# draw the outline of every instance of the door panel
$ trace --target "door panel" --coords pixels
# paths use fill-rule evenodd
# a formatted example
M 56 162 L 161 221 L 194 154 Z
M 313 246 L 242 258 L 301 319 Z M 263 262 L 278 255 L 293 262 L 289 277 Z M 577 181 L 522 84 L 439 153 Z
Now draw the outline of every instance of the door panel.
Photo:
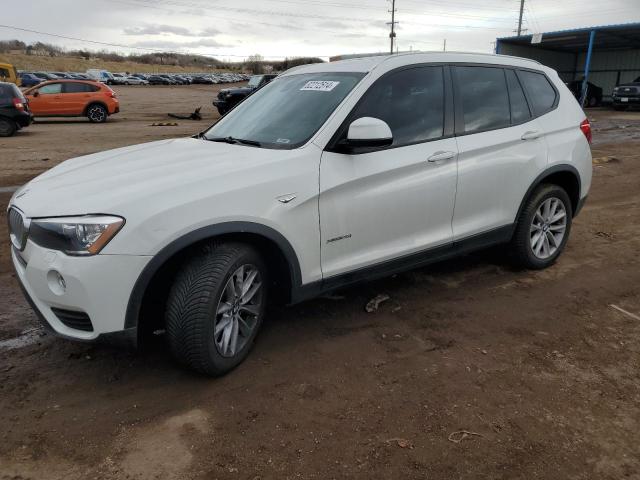
M 547 149 L 543 131 L 532 113 L 521 86 L 513 70 L 500 67 L 466 66 L 454 68 L 453 76 L 456 90 L 456 130 L 459 153 L 458 166 L 458 183 L 453 222 L 453 237 L 455 241 L 513 223 L 524 195 L 534 180 L 547 165 Z
M 322 268 L 324 278 L 429 248 L 450 243 L 452 238 L 451 219 L 454 205 L 457 173 L 456 160 L 457 149 L 455 139 L 445 139 L 431 142 L 358 155 L 323 152 L 320 171 L 320 205 Z M 428 161 L 429 156 L 446 151 L 455 153 L 449 160 Z
M 421 66 L 396 70 L 384 75 L 370 87 L 340 128 L 336 142 L 345 141 L 347 128 L 354 120 L 365 117 L 377 118 L 387 123 L 393 135 L 392 148 L 370 149 L 354 153 L 331 147 L 323 153 L 320 169 L 320 211 L 322 267 L 325 278 L 450 243 L 452 239 L 451 223 L 455 198 L 457 170 L 456 164 L 458 149 L 454 138 L 442 138 L 453 134 L 453 124 L 449 121 L 453 105 L 448 70 L 440 66 Z
M 453 223 L 454 240 L 458 240 L 469 236 L 513 223 L 524 194 L 537 176 L 545 167 L 547 162 L 546 145 L 539 126 L 535 119 L 524 124 L 503 129 L 458 137 L 459 158 L 458 163 L 458 188 Z M 522 140 L 536 131 L 537 138 Z

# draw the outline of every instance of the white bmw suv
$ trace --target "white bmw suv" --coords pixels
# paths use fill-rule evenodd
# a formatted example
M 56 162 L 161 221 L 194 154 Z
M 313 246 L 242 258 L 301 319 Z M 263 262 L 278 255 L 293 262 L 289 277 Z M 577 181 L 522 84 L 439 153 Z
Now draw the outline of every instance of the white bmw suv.
M 451 53 L 417 53 L 310 65 L 291 69 L 249 97 L 208 130 L 196 136 L 137 145 L 69 160 L 34 179 L 14 194 L 8 210 L 13 262 L 26 296 L 45 324 L 62 337 L 90 341 L 106 337 L 137 339 L 149 330 L 166 329 L 169 346 L 178 360 L 200 372 L 215 375 L 229 371 L 245 358 L 263 321 L 267 300 L 294 303 L 339 287 L 404 270 L 491 245 L 507 244 L 514 259 L 524 267 L 538 269 L 551 265 L 565 249 L 572 221 L 586 199 L 591 181 L 590 125 L 576 100 L 555 71 L 533 61 L 505 56 Z

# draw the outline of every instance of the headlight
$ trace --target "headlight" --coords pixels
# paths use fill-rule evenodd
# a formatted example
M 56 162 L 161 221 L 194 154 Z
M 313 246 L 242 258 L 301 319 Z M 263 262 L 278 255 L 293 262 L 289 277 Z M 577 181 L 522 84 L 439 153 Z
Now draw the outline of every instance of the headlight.
M 30 224 L 29 237 L 33 242 L 45 248 L 61 251 L 68 255 L 81 256 L 94 255 L 100 252 L 107 243 L 114 237 L 126 221 L 121 217 L 97 215 L 88 215 L 88 216 L 33 219 Z

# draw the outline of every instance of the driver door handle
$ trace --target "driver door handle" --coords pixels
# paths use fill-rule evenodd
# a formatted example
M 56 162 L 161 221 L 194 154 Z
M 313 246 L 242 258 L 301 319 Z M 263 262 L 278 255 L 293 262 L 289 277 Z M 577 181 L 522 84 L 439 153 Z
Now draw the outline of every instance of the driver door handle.
M 451 151 L 438 151 L 428 157 L 427 161 L 430 163 L 434 163 L 439 164 L 452 159 L 455 157 L 456 153 Z
M 526 131 L 521 137 L 522 140 L 531 140 L 539 138 L 541 135 L 539 131 Z

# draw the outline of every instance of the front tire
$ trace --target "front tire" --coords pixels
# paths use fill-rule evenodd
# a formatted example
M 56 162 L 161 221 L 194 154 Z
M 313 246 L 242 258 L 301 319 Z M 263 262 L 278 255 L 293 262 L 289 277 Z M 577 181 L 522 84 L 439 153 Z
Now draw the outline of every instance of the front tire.
M 532 269 L 543 269 L 553 264 L 565 248 L 570 232 L 573 213 L 570 198 L 564 189 L 556 185 L 544 184 L 538 187 L 526 201 L 519 217 L 511 244 L 511 248 L 514 260 L 521 267 Z
M 201 373 L 214 376 L 225 374 L 241 363 L 250 351 L 265 315 L 267 295 L 267 269 L 260 255 L 250 246 L 239 243 L 223 243 L 203 246 L 198 253 L 189 259 L 178 274 L 169 294 L 166 312 L 166 327 L 170 348 L 175 358 L 181 363 Z

